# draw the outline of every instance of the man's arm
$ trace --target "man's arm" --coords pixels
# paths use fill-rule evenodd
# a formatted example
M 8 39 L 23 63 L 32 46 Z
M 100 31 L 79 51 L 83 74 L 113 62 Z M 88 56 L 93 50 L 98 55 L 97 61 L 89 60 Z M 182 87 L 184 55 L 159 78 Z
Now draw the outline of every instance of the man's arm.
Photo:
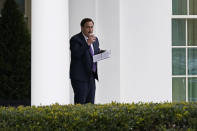
M 74 38 L 71 38 L 70 43 L 71 56 L 77 59 L 79 59 L 84 55 L 85 51 L 89 49 L 90 47 L 86 44 L 84 44 L 80 43 L 80 41 Z

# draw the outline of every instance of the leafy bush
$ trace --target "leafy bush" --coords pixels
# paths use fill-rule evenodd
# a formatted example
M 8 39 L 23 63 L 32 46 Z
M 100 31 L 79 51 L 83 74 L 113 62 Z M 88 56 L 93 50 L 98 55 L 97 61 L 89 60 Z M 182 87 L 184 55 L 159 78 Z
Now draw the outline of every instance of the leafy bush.
M 173 130 L 197 130 L 197 103 L 165 103 L 161 104 L 155 103 L 121 104 L 117 103 L 111 103 L 113 104 L 97 105 L 88 104 L 84 105 L 68 105 L 62 106 L 57 104 L 50 106 L 41 106 L 39 107 L 31 106 L 26 107 L 20 106 L 18 108 L 10 107 L 0 107 L 0 130 L 39 130 L 78 131 L 124 131 L 131 130 L 140 131 Z
M 31 67 L 31 43 L 29 31 L 28 32 L 27 26 L 24 21 L 24 14 L 21 13 L 17 5 L 14 0 L 6 0 L 4 6 L 4 7 L 1 12 L 2 18 L 1 16 L 0 23 L 0 100 L 20 100 L 29 99 L 30 101 L 30 87 Z

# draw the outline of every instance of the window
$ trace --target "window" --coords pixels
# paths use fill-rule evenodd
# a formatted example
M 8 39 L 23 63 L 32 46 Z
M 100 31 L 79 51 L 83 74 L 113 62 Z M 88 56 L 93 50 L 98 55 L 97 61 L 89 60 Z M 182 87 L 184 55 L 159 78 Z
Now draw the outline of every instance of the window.
M 172 101 L 176 102 L 185 101 L 197 101 L 197 0 L 172 0 Z
M 3 7 L 5 0 L 0 0 L 0 14 L 1 16 L 1 11 Z
M 25 0 L 15 0 L 19 7 L 19 8 L 21 11 L 22 12 L 25 14 Z
M 21 12 L 25 13 L 25 0 L 15 0 L 18 5 L 20 10 L 21 10 Z M 0 13 L 1 15 L 1 11 L 3 7 L 4 3 L 6 0 L 0 0 Z

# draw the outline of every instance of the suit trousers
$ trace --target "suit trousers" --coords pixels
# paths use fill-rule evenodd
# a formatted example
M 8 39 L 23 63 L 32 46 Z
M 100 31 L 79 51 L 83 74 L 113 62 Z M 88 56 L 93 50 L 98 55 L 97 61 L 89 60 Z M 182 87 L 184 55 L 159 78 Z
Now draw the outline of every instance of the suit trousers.
M 90 103 L 94 104 L 95 96 L 95 92 L 96 88 L 95 83 L 95 78 L 93 77 L 91 77 L 89 81 L 80 81 L 71 79 L 72 89 L 73 87 L 74 93 L 74 103 L 77 104 L 83 104 Z

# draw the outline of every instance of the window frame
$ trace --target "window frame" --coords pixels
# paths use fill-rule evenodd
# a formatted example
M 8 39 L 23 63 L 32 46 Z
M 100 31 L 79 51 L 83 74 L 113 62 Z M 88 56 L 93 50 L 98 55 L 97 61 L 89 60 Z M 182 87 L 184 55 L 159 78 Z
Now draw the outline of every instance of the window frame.
M 189 100 L 189 91 L 188 93 L 189 89 L 189 85 L 188 82 L 189 78 L 197 78 L 197 75 L 189 75 L 188 72 L 188 49 L 191 48 L 197 48 L 197 46 L 188 46 L 188 19 L 197 19 L 197 15 L 190 15 L 189 13 L 190 9 L 189 11 L 190 8 L 189 7 L 190 5 L 189 0 L 187 0 L 187 12 L 186 14 L 188 15 L 173 15 L 173 13 L 172 11 L 171 24 L 172 26 L 172 20 L 175 19 L 184 19 L 185 21 L 185 27 L 186 25 L 185 29 L 186 33 L 185 32 L 186 38 L 185 36 L 186 40 L 185 46 L 173 46 L 172 43 L 173 42 L 171 38 L 171 52 L 173 48 L 183 48 L 187 51 L 185 51 L 186 54 L 185 55 L 186 59 L 185 57 L 186 61 L 185 59 L 186 64 L 185 62 L 186 68 L 185 67 L 186 72 L 185 70 L 186 74 L 184 75 L 173 75 L 172 73 L 172 79 L 175 78 L 185 78 L 186 82 L 185 81 L 186 86 L 185 84 L 186 90 L 185 88 L 186 92 L 186 100 L 184 101 L 188 102 Z M 173 61 L 171 64 L 172 66 Z M 173 57 L 172 55 L 171 58 Z M 172 88 L 173 90 L 173 85 Z M 173 8 L 173 6 L 171 7 Z M 171 10 L 173 11 L 173 9 Z M 172 95 L 173 97 L 173 94 Z

